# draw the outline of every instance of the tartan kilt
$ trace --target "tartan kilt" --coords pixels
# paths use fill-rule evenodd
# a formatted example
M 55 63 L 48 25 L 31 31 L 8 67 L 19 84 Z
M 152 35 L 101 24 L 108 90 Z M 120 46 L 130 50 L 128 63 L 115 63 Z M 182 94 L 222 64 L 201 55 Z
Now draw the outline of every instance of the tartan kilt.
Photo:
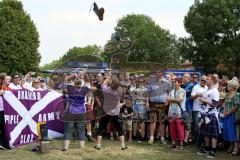
M 207 116 L 210 120 L 211 121 L 207 124 L 204 124 L 201 129 L 201 131 L 200 131 L 203 136 L 205 136 L 213 138 L 218 138 L 219 132 L 219 125 L 216 117 L 215 114 L 210 114 L 212 115 L 207 115 Z

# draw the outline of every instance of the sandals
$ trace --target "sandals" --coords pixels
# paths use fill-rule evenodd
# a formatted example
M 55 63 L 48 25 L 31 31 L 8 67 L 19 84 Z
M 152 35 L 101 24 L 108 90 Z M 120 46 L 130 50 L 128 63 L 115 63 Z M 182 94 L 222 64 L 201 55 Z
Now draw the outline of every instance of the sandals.
M 176 147 L 177 146 L 172 144 L 169 146 L 171 149 L 175 149 Z

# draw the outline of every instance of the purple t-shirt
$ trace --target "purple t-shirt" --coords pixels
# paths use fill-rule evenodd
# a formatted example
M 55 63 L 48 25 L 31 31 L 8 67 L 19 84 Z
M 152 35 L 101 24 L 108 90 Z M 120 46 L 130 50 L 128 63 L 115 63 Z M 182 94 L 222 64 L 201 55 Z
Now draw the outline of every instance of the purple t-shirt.
M 67 87 L 68 95 L 69 106 L 68 111 L 72 114 L 77 114 L 86 113 L 86 107 L 85 107 L 87 100 L 87 94 L 89 90 L 89 88 L 85 86 L 84 86 L 79 89 L 76 88 L 72 86 L 69 86 Z
M 121 95 L 122 94 L 117 91 L 113 90 L 108 86 L 104 84 L 102 86 L 102 91 L 104 96 L 104 100 L 103 109 L 108 115 L 113 115 L 111 116 L 118 115 L 120 111 L 120 106 L 119 106 Z

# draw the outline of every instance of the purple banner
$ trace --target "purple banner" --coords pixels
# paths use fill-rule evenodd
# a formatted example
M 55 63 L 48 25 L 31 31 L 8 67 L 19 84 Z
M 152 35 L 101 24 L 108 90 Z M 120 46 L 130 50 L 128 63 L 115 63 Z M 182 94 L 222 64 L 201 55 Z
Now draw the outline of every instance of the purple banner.
M 61 115 L 63 114 L 63 110 L 59 109 L 59 107 L 63 109 L 62 104 L 63 106 L 63 99 L 62 94 L 58 93 L 54 91 L 31 91 L 24 89 L 20 90 L 9 91 L 5 92 L 3 97 L 4 107 L 5 132 L 5 137 L 8 143 L 11 148 L 39 141 L 38 140 L 37 131 L 37 123 L 42 122 L 46 122 L 48 127 L 48 136 L 52 138 L 59 138 L 63 137 L 63 131 L 64 127 L 63 123 L 60 119 Z M 55 109 L 58 108 L 58 110 Z

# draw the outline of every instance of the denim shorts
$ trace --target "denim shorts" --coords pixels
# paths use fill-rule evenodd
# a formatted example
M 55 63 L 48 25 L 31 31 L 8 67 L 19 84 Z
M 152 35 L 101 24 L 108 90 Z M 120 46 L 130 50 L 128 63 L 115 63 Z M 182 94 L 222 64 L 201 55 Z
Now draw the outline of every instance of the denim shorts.
M 147 119 L 147 108 L 146 110 L 145 104 L 134 104 L 134 113 L 133 117 L 134 121 L 146 121 Z
M 73 128 L 75 128 L 77 133 L 77 140 L 80 141 L 84 141 L 85 139 L 85 124 L 87 123 L 83 122 L 76 122 L 66 121 L 68 122 L 64 122 L 64 140 L 72 140 L 72 134 Z

